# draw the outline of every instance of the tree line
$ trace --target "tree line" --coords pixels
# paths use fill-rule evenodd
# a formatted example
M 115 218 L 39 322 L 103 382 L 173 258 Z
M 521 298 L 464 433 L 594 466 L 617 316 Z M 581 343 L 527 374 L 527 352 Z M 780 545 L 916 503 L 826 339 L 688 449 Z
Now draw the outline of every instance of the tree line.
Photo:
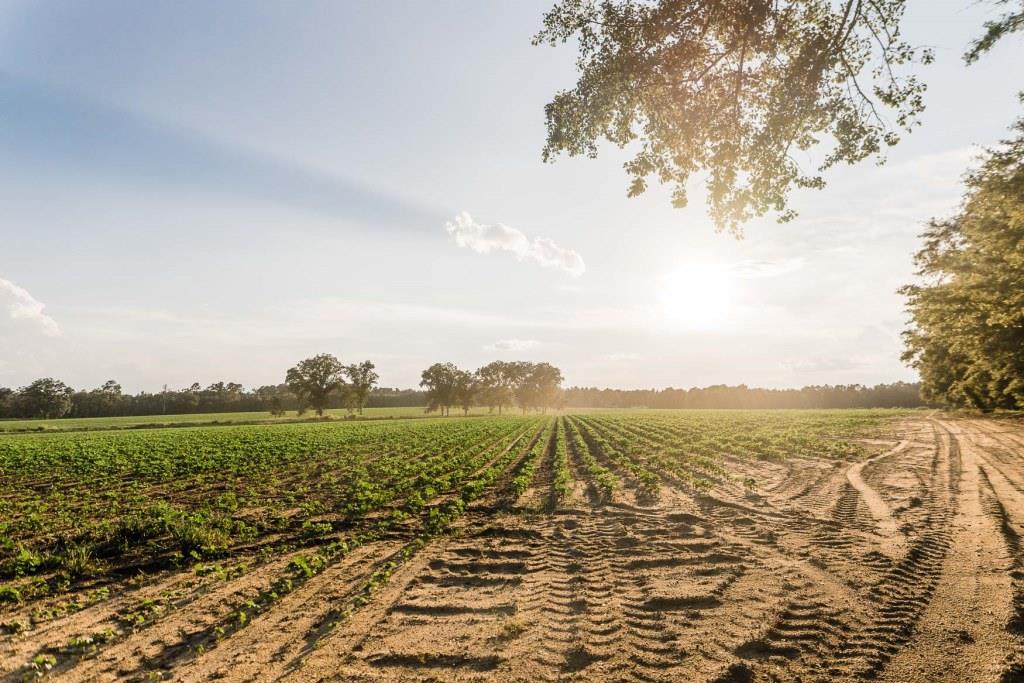
M 914 408 L 928 405 L 920 396 L 920 384 L 897 382 L 890 384 L 880 384 L 870 387 L 857 384 L 808 386 L 798 389 L 769 389 L 749 387 L 745 385 L 732 386 L 720 385 L 688 389 L 676 388 L 637 390 L 601 389 L 594 387 L 571 387 L 565 390 L 565 405 L 570 408 L 605 408 L 610 409 L 631 408 L 674 409 L 829 409 L 852 408 Z
M 299 362 L 286 373 L 286 382 L 248 390 L 235 382 L 218 382 L 203 388 L 197 383 L 183 389 L 151 393 L 126 394 L 113 379 L 92 390 L 76 390 L 53 378 L 39 379 L 17 390 L 0 387 L 0 418 L 102 417 L 200 413 L 313 411 L 322 416 L 324 410 L 345 408 L 356 414 L 364 407 L 419 407 L 448 416 L 452 407 L 467 413 L 472 406 L 482 406 L 497 414 L 514 407 L 524 412 L 563 408 L 746 408 L 750 409 L 815 408 L 923 407 L 930 404 L 921 398 L 918 383 L 879 384 L 871 387 L 857 384 L 810 386 L 799 389 L 772 389 L 719 385 L 705 387 L 628 390 L 573 387 L 562 389 L 562 371 L 548 363 L 495 361 L 470 373 L 451 363 L 435 363 L 422 372 L 420 389 L 377 388 L 375 367 L 370 361 L 346 366 L 327 353 Z
M 110 417 L 173 414 L 246 412 L 268 412 L 279 415 L 289 410 L 303 413 L 311 409 L 322 415 L 325 409 L 342 408 L 361 413 L 364 407 L 422 406 L 423 397 L 420 391 L 377 387 L 378 376 L 371 361 L 345 365 L 329 354 L 322 354 L 301 362 L 287 371 L 284 383 L 246 390 L 241 383 L 218 381 L 204 388 L 198 382 L 181 389 L 168 389 L 158 392 L 125 393 L 118 381 L 110 380 L 92 390 L 76 390 L 55 378 L 40 378 L 17 390 L 0 386 L 0 418 Z
M 18 390 L 0 386 L 0 418 L 104 417 L 212 413 L 292 411 L 300 410 L 300 399 L 293 394 L 285 383 L 248 389 L 235 382 L 216 382 L 204 388 L 197 382 L 186 388 L 153 392 L 125 393 L 117 381 L 111 380 L 93 390 L 76 390 L 53 378 L 41 378 Z M 424 391 L 383 387 L 375 387 L 367 394 L 366 407 L 418 407 L 424 405 Z M 346 409 L 349 403 L 346 396 L 334 393 L 328 400 L 324 409 Z
M 263 412 L 280 415 L 287 411 L 312 412 L 321 417 L 325 410 L 343 408 L 353 413 L 362 413 L 363 407 L 424 407 L 428 413 L 439 410 L 446 416 L 453 405 L 468 411 L 473 405 L 486 405 L 500 414 L 504 408 L 515 406 L 524 410 L 544 410 L 560 405 L 562 371 L 547 363 L 496 361 L 473 372 L 461 370 L 451 363 L 436 363 L 422 372 L 421 390 L 377 387 L 379 377 L 372 362 L 345 364 L 332 354 L 320 354 L 299 362 L 287 371 L 284 383 L 247 389 L 237 382 L 217 382 L 204 388 L 197 382 L 184 389 L 165 389 L 161 392 L 125 393 L 118 381 L 110 380 L 92 390 L 76 390 L 55 378 L 42 378 L 18 389 L 0 387 L 0 418 L 106 417 L 204 413 Z
M 966 194 L 958 212 L 949 218 L 931 221 L 923 235 L 924 244 L 915 257 L 919 282 L 902 288 L 912 320 L 904 335 L 905 351 L 903 358 L 920 372 L 924 397 L 947 404 L 984 410 L 1024 410 L 1024 118 L 1014 124 L 1015 136 L 987 153 L 976 169 L 966 177 Z

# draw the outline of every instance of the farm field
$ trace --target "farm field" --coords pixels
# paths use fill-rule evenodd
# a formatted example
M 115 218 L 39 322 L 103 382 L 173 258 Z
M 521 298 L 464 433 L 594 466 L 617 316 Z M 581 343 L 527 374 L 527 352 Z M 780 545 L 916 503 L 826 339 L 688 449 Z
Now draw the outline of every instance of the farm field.
M 915 411 L 842 411 L 595 411 L 578 414 L 279 424 L 2 435 L 0 446 L 0 681 L 36 680 L 317 681 L 793 681 L 1024 681 L 1024 430 L 1019 423 Z
M 277 424 L 289 422 L 311 422 L 317 419 L 314 413 L 308 412 L 300 416 L 294 411 L 287 411 L 283 416 L 273 417 L 266 412 L 193 413 L 173 415 L 131 416 L 45 419 L 0 419 L 0 433 L 107 430 L 175 426 L 196 426 L 208 424 Z M 364 407 L 363 414 L 354 419 L 417 418 L 430 417 L 422 407 Z M 327 409 L 324 416 L 333 419 L 349 418 L 349 412 L 344 409 Z M 468 415 L 478 416 L 488 414 L 488 408 L 473 406 Z

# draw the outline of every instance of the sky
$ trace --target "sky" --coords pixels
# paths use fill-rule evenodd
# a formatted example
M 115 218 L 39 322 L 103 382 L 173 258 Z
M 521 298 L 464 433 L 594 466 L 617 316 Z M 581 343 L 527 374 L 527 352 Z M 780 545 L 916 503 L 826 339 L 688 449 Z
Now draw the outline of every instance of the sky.
M 604 147 L 597 159 L 577 158 L 543 164 L 544 106 L 554 93 L 575 83 L 574 49 L 530 45 L 550 0 L 506 2 L 145 2 L 3 0 L 0 4 L 0 386 L 18 387 L 46 375 L 85 389 L 115 378 L 130 392 L 234 380 L 249 387 L 282 382 L 287 368 L 313 353 L 330 352 L 346 362 L 374 360 L 384 386 L 415 387 L 422 369 L 438 360 L 473 368 L 495 359 L 547 360 L 562 368 L 568 386 L 685 387 L 722 383 L 774 387 L 915 380 L 899 357 L 905 316 L 897 288 L 913 279 L 912 257 L 925 221 L 957 208 L 961 178 L 981 149 L 1000 140 L 1019 113 L 1024 40 L 1012 36 L 969 69 L 959 58 L 992 9 L 969 0 L 909 0 L 905 38 L 935 49 L 936 62 L 919 70 L 929 87 L 923 125 L 888 154 L 888 163 L 837 169 L 824 191 L 798 191 L 791 200 L 800 218 L 781 226 L 769 217 L 746 225 L 743 239 L 715 232 L 697 187 L 688 208 L 672 209 L 664 187 L 629 200 L 621 150 Z

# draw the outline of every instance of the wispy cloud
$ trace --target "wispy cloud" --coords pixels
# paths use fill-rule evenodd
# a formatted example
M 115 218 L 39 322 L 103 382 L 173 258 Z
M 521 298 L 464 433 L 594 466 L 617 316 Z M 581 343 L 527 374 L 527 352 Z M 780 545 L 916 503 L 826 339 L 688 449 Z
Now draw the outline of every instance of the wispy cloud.
M 28 291 L 8 280 L 0 278 L 0 308 L 5 309 L 10 320 L 23 320 L 35 325 L 47 336 L 59 336 L 61 332 L 57 322 L 44 313 L 45 305 L 34 298 Z
M 534 349 L 541 346 L 540 341 L 529 339 L 513 339 L 500 340 L 484 346 L 484 350 L 495 351 L 522 351 Z
M 287 206 L 364 226 L 414 229 L 439 219 L 438 211 L 411 198 L 384 191 L 218 140 L 193 130 L 173 126 L 150 116 L 86 97 L 76 92 L 0 72 L 0 143 L 7 159 L 23 160 L 53 168 L 86 168 L 90 174 L 169 187 L 199 188 L 206 192 Z
M 460 248 L 468 248 L 478 253 L 486 254 L 495 251 L 509 251 L 522 260 L 532 261 L 546 267 L 561 270 L 575 277 L 582 275 L 586 268 L 582 256 L 574 250 L 562 247 L 549 238 L 541 237 L 530 238 L 520 230 L 501 224 L 485 224 L 476 222 L 467 211 L 463 211 L 446 224 L 446 230 Z

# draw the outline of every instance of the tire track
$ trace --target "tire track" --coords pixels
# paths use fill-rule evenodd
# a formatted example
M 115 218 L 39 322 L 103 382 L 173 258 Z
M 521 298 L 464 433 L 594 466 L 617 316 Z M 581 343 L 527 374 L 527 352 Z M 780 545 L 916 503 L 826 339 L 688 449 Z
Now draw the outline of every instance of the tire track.
M 883 680 L 976 681 L 995 680 L 1002 671 L 1002 658 L 1014 649 L 1013 637 L 1006 630 L 1011 602 L 1011 590 L 1004 542 L 993 519 L 983 508 L 984 481 L 981 469 L 982 462 L 978 449 L 968 440 L 959 438 L 948 423 L 939 422 L 943 440 L 952 457 L 958 454 L 960 466 L 956 496 L 950 505 L 949 549 L 942 563 L 940 575 L 935 582 L 934 593 L 906 645 L 893 656 L 884 673 Z
M 854 464 L 847 470 L 846 475 L 848 482 L 860 495 L 883 537 L 882 547 L 884 552 L 894 556 L 900 554 L 903 546 L 903 536 L 900 532 L 892 511 L 884 499 L 870 486 L 865 482 L 862 473 L 865 467 L 875 464 L 881 461 L 895 457 L 908 448 L 911 442 L 903 440 L 890 450 L 866 460 Z

